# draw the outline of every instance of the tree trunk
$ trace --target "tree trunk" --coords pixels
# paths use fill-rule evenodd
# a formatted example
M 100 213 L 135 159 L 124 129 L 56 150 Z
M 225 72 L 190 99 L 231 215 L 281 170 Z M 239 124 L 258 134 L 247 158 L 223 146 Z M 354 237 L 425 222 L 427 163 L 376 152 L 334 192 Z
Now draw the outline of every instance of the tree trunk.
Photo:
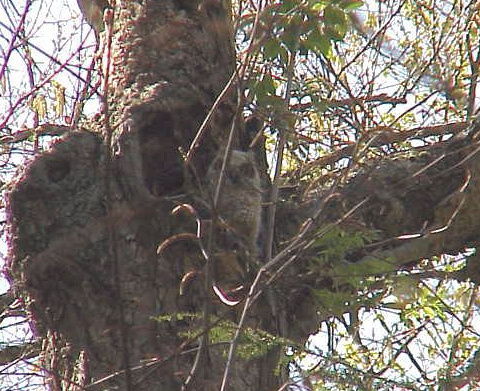
M 74 131 L 33 162 L 19 178 L 10 194 L 11 250 L 10 277 L 18 295 L 24 299 L 32 314 L 33 326 L 39 336 L 44 338 L 44 364 L 53 390 L 74 390 L 90 384 L 89 389 L 150 390 L 199 389 L 218 389 L 222 378 L 228 344 L 239 311 L 221 303 L 212 290 L 212 279 L 199 245 L 211 237 L 196 237 L 197 223 L 208 228 L 210 196 L 203 181 L 211 160 L 225 147 L 237 107 L 235 94 L 228 91 L 222 95 L 188 163 L 184 158 L 199 129 L 233 74 L 235 62 L 229 11 L 219 0 L 199 2 L 174 0 L 146 2 L 117 1 L 111 32 L 110 67 L 108 74 L 108 90 L 102 127 Z M 236 360 L 229 381 L 230 389 L 244 390 L 275 389 L 280 377 L 271 375 L 277 364 L 278 348 L 267 352 Z M 224 336 L 214 341 L 206 337 L 206 330 L 221 321 Z M 232 148 L 242 149 L 242 123 L 238 121 Z M 190 213 L 171 214 L 174 207 L 186 203 L 191 205 Z M 272 325 L 269 312 L 264 319 L 249 321 L 250 326 Z M 170 245 L 158 255 L 157 247 L 170 241 Z M 232 280 L 222 275 L 216 278 L 215 283 Z M 107 9 L 106 20 L 112 16 Z

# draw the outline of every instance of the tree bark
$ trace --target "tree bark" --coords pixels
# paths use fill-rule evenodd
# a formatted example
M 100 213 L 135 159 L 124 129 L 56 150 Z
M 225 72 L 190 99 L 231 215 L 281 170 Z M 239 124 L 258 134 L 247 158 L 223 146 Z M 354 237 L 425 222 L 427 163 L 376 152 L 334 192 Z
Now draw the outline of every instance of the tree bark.
M 171 1 L 118 2 L 113 19 L 106 110 L 102 127 L 74 131 L 33 162 L 19 178 L 10 195 L 11 248 L 10 277 L 18 295 L 22 297 L 32 313 L 33 327 L 44 342 L 44 361 L 51 388 L 57 390 L 77 389 L 90 384 L 90 389 L 160 390 L 218 388 L 223 372 L 228 340 L 209 346 L 199 344 L 206 324 L 223 319 L 235 321 L 235 310 L 223 308 L 210 287 L 203 287 L 205 263 L 195 237 L 196 221 L 192 216 L 172 216 L 172 210 L 181 203 L 190 203 L 204 221 L 207 217 L 209 199 L 200 185 L 210 163 L 226 143 L 237 106 L 235 93 L 221 93 L 233 74 L 235 62 L 229 11 L 220 1 Z M 237 363 L 230 382 L 232 389 L 255 390 L 263 380 L 259 368 L 273 371 L 269 354 Z M 216 99 L 223 95 L 215 110 L 191 160 L 186 165 L 184 157 Z M 190 242 L 171 245 L 158 256 L 157 249 L 166 239 L 190 232 Z M 197 276 L 180 293 L 181 279 L 189 272 Z M 240 122 L 232 147 L 240 149 L 243 129 Z M 193 371 L 196 354 L 202 359 Z M 206 312 L 206 301 L 213 308 Z M 257 365 L 265 360 L 269 365 Z

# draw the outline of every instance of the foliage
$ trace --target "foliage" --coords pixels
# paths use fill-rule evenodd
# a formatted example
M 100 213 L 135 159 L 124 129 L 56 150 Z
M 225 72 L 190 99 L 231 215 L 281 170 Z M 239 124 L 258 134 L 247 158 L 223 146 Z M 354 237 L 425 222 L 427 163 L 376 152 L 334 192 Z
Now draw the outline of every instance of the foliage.
M 283 347 L 288 342 L 264 331 L 247 328 L 243 330 L 239 340 L 238 354 L 241 358 L 249 360 L 250 359 L 265 355 L 271 350 L 277 347 Z M 225 344 L 233 338 L 237 326 L 235 323 L 228 321 L 221 321 L 211 328 L 209 335 L 210 340 L 213 345 L 225 343 Z M 226 355 L 228 349 L 224 349 L 224 354 Z
M 248 327 L 243 330 L 239 340 L 238 354 L 241 359 L 250 360 L 265 355 L 271 350 L 278 347 L 282 348 L 291 342 L 284 339 L 261 330 Z M 211 326 L 208 333 L 208 337 L 210 342 L 215 348 L 220 350 L 225 357 L 228 352 L 228 346 L 234 335 L 237 328 L 237 324 L 228 320 L 216 318 L 212 318 L 210 321 Z M 161 323 L 168 323 L 173 325 L 177 322 L 189 319 L 201 319 L 203 314 L 193 313 L 179 313 L 175 314 L 167 314 L 156 316 L 155 320 Z M 180 336 L 187 338 L 189 340 L 194 340 L 203 334 L 203 329 L 199 327 L 196 329 L 190 329 L 184 332 L 180 332 Z
M 451 136 L 448 126 L 420 137 L 423 127 L 471 119 L 475 108 L 479 47 L 477 37 L 479 24 L 477 3 L 432 1 L 428 2 L 373 2 L 367 2 L 356 12 L 347 14 L 337 2 L 288 2 L 281 8 L 272 3 L 265 7 L 265 29 L 276 14 L 275 28 L 270 28 L 261 46 L 253 75 L 248 84 L 256 93 L 252 98 L 252 109 L 263 116 L 274 139 L 283 130 L 287 141 L 286 170 L 281 180 L 290 185 L 307 178 L 318 186 L 345 180 L 356 168 L 372 159 L 384 158 L 399 151 L 421 155 L 421 147 Z M 471 300 L 458 307 L 459 303 L 445 298 L 475 297 L 476 285 L 469 283 L 457 284 L 434 272 L 453 263 L 447 258 L 419 263 L 415 270 L 397 272 L 388 258 L 360 265 L 345 262 L 345 254 L 375 239 L 365 237 L 357 231 L 349 235 L 337 227 L 314 240 L 316 268 L 324 268 L 323 278 L 331 278 L 336 286 L 348 286 L 359 294 L 354 300 L 350 291 L 315 290 L 320 312 L 337 315 L 326 323 L 332 331 L 317 337 L 329 349 L 316 355 L 315 364 L 307 376 L 315 379 L 318 389 L 414 389 L 418 386 L 433 387 L 443 375 L 441 362 L 449 362 L 447 374 L 463 385 L 469 382 L 468 371 L 462 371 L 454 357 L 461 352 L 466 364 L 474 352 L 445 335 L 459 335 L 458 339 L 464 341 L 478 340 L 478 328 L 471 328 L 478 316 L 478 306 Z M 283 94 L 288 82 L 287 59 L 292 52 L 297 56 L 287 111 Z M 326 18 L 313 24 L 311 15 L 319 12 Z M 345 33 L 342 27 L 346 19 L 354 28 Z M 366 330 L 380 330 L 379 335 L 365 336 Z M 300 11 L 293 14 L 287 12 L 295 7 Z M 418 128 L 416 134 L 408 133 L 412 128 Z M 383 137 L 392 141 L 376 142 Z M 279 116 L 287 121 L 279 125 Z M 295 47 L 293 34 L 299 39 Z

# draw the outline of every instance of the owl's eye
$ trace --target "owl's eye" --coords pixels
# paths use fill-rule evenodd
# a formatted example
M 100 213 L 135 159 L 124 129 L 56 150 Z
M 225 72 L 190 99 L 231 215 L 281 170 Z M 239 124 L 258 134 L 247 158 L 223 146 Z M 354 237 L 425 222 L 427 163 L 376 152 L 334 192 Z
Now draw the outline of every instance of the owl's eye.
M 239 183 L 239 182 L 241 179 L 242 175 L 241 171 L 238 171 L 234 172 L 230 172 L 228 173 L 228 177 L 230 178 L 232 183 L 235 184 Z
M 255 172 L 254 167 L 250 164 L 245 164 L 240 167 L 239 172 L 241 175 L 247 178 L 251 178 L 255 176 Z

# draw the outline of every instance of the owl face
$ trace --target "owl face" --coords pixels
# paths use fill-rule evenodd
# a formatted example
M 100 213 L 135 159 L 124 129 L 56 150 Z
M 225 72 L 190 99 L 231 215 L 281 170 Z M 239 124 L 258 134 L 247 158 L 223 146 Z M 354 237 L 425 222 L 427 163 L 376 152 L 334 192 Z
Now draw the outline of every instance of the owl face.
M 229 163 L 226 168 L 219 197 L 216 213 L 225 220 L 232 229 L 240 236 L 246 238 L 251 243 L 255 242 L 258 233 L 261 216 L 261 192 L 260 177 L 253 154 L 246 151 L 232 150 Z M 220 153 L 218 157 L 213 161 L 207 173 L 207 185 L 212 197 L 214 196 L 220 175 L 223 163 L 223 153 Z
M 249 152 L 237 151 L 232 151 L 230 162 L 226 169 L 226 180 L 230 182 L 232 185 L 241 187 L 243 183 L 253 185 L 258 182 L 259 174 L 254 164 L 253 155 Z M 217 175 L 217 182 L 223 162 L 223 158 L 221 158 L 214 162 L 215 172 Z M 244 190 L 246 189 L 240 188 L 238 190 Z

